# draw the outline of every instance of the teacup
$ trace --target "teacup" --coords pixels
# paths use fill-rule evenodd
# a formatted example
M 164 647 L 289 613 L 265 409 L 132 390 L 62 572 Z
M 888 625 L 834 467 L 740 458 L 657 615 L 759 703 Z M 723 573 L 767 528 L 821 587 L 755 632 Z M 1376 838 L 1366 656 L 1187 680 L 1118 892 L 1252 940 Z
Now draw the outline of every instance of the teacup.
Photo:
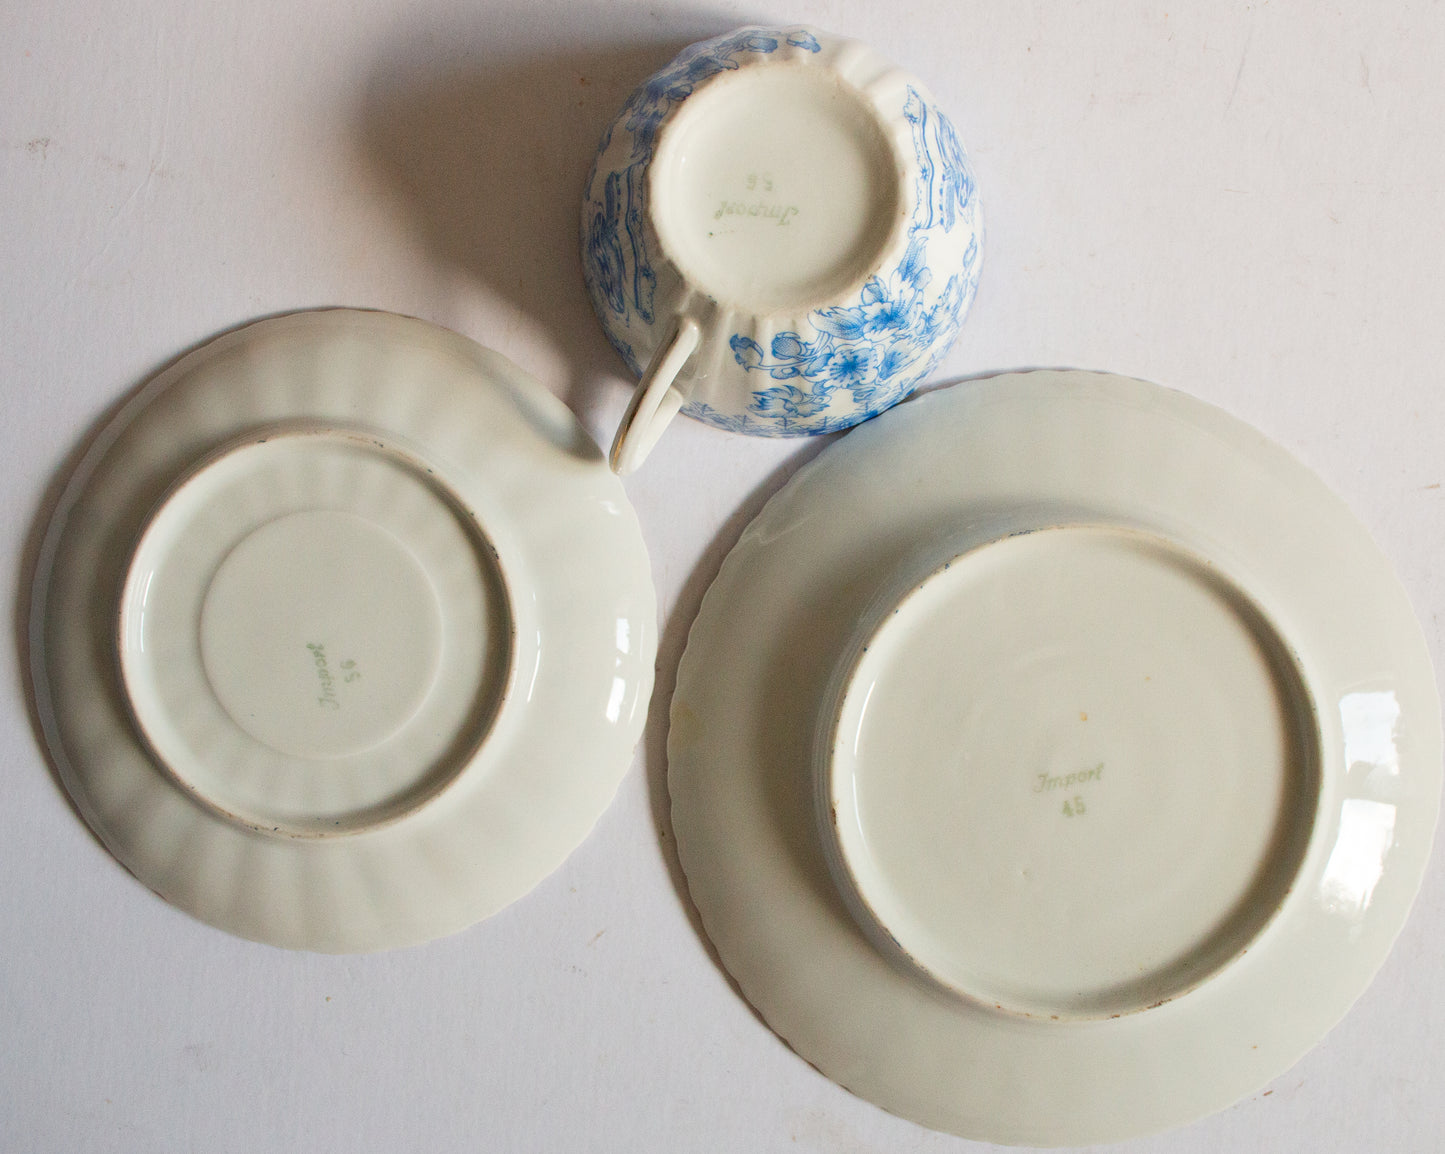
M 624 474 L 638 465 L 678 410 L 726 430 L 768 437 L 838 431 L 877 414 L 913 392 L 953 342 L 976 289 L 981 265 L 981 213 L 972 173 L 953 127 L 919 82 L 859 43 L 803 27 L 747 28 L 689 47 L 632 95 L 601 142 L 582 211 L 582 264 L 594 306 L 612 344 L 641 380 L 612 444 L 611 466 Z

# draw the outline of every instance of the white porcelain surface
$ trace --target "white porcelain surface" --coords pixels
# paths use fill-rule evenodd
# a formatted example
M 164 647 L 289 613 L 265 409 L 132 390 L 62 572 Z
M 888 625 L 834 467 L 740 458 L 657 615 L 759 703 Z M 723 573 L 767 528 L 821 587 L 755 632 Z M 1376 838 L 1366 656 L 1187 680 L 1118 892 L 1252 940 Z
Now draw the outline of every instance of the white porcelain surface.
M 673 702 L 668 774 L 680 856 L 709 936 L 750 1002 L 803 1057 L 859 1095 L 924 1124 L 978 1139 L 1037 1144 L 1098 1143 L 1162 1129 L 1223 1107 L 1280 1073 L 1323 1036 L 1367 985 L 1403 924 L 1429 854 L 1441 789 L 1441 713 L 1430 663 L 1409 604 L 1364 529 L 1307 469 L 1240 422 L 1192 398 L 1134 380 L 1084 373 L 1035 372 L 969 383 L 917 399 L 851 434 L 802 470 L 760 513 L 724 563 L 692 630 Z
M 809 67 L 806 49 L 795 47 L 787 64 L 723 71 L 681 103 L 660 135 L 649 175 L 652 219 L 662 250 L 671 254 L 684 279 L 720 301 L 764 313 L 806 309 L 856 287 L 869 272 L 904 212 L 900 166 L 875 108 L 831 68 Z
M 32 622 L 36 692 L 50 750 L 81 813 L 121 861 L 160 895 L 218 927 L 276 944 L 332 951 L 377 949 L 424 940 L 467 926 L 527 892 L 583 838 L 613 794 L 641 730 L 653 674 L 656 606 L 640 530 L 616 478 L 562 404 L 500 357 L 440 328 L 390 314 L 332 310 L 268 319 L 218 338 L 157 376 L 105 429 L 73 478 L 46 538 Z
M 912 392 L 951 345 L 975 292 L 981 265 L 982 223 L 974 177 L 953 127 L 921 83 L 855 41 L 798 26 L 746 28 L 691 46 L 634 93 L 603 138 L 581 212 L 583 264 L 594 306 L 611 342 L 643 381 L 619 431 L 612 462 L 624 473 L 639 463 L 675 411 L 729 430 L 777 437 L 839 430 L 872 416 Z
M 944 561 L 864 630 L 816 751 L 825 852 L 865 931 L 947 987 L 994 1007 L 1045 1018 L 1107 1017 L 1155 1005 L 1198 983 L 1244 948 L 1278 905 L 1297 869 L 1316 806 L 1318 757 L 1308 699 L 1285 644 L 1227 578 L 1160 538 L 1113 526 L 1026 527 L 1026 518 L 1000 536 Z

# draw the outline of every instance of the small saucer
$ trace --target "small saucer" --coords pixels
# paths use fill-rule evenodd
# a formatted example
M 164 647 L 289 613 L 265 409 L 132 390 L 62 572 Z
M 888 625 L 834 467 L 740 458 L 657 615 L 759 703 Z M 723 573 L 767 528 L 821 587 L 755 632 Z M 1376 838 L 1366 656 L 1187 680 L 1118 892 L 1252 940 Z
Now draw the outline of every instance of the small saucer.
M 564 405 L 502 358 L 434 325 L 389 314 L 327 309 L 266 320 L 232 332 L 189 354 L 151 381 L 104 429 L 65 490 L 41 551 L 32 609 L 32 672 L 44 735 L 63 781 L 87 821 L 122 863 L 165 899 L 222 929 L 274 944 L 336 952 L 404 946 L 461 929 L 514 901 L 550 873 L 593 827 L 631 761 L 652 686 L 656 601 L 640 529 L 620 483 Z
M 805 1060 L 858 1095 L 924 1125 L 982 1141 L 1075 1146 L 1122 1140 L 1191 1121 L 1257 1090 L 1316 1044 L 1368 985 L 1405 921 L 1431 849 L 1442 783 L 1440 704 L 1427 649 L 1407 598 L 1366 531 L 1307 468 L 1235 418 L 1177 392 L 1110 375 L 1043 371 L 970 382 L 913 399 L 849 433 L 796 473 L 745 530 L 705 596 L 679 668 L 669 735 L 669 788 L 679 856 L 705 929 L 746 999 Z

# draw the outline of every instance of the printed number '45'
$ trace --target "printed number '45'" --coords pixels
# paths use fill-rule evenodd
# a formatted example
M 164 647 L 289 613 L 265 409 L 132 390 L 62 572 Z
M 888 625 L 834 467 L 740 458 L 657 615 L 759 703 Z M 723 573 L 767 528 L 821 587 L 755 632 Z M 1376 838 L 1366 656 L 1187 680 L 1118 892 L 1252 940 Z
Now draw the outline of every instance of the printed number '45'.
M 1079 794 L 1073 797 L 1065 800 L 1062 807 L 1063 816 L 1070 817 L 1087 813 L 1084 799 Z

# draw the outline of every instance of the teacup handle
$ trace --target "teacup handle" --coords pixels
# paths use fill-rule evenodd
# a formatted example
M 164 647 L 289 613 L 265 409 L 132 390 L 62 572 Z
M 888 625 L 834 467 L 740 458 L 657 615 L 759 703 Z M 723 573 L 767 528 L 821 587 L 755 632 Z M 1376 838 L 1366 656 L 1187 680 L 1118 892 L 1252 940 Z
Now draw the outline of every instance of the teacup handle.
M 654 356 L 633 395 L 619 426 L 610 450 L 609 462 L 613 472 L 624 476 L 633 472 L 651 451 L 665 429 L 684 403 L 684 397 L 673 385 L 679 372 L 701 342 L 701 328 L 692 318 L 681 317 L 671 338 Z

